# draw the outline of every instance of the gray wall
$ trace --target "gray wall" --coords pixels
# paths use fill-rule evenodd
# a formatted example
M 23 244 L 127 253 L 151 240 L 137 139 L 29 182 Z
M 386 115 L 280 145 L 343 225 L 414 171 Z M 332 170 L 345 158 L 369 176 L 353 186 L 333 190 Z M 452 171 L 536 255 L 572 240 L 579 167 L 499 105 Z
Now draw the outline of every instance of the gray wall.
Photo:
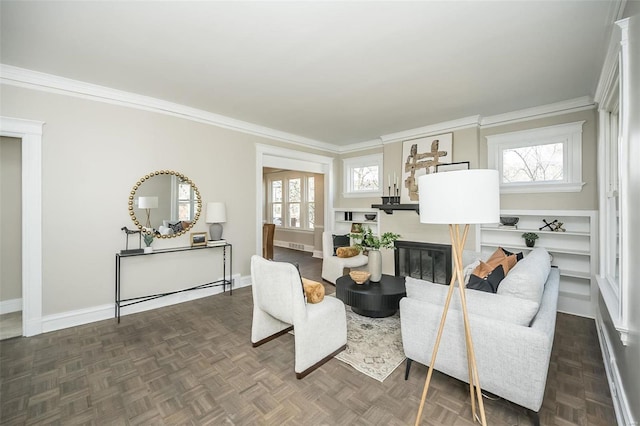
M 582 140 L 582 180 L 587 183 L 583 187 L 581 192 L 573 193 L 541 193 L 519 194 L 506 194 L 501 197 L 501 209 L 562 209 L 594 210 L 598 207 L 597 178 L 597 113 L 595 109 L 583 111 L 500 126 L 485 128 L 480 129 L 480 167 L 487 167 L 487 143 L 486 136 L 580 121 L 584 120 Z
M 21 255 L 22 248 L 21 217 L 21 140 L 1 136 L 0 141 L 0 301 L 4 301 L 21 298 L 22 290 Z
M 175 170 L 188 176 L 199 188 L 204 206 L 209 200 L 226 202 L 228 220 L 224 227 L 224 236 L 234 247 L 233 274 L 250 275 L 250 257 L 256 250 L 257 195 L 255 161 L 257 143 L 292 148 L 290 145 L 172 116 L 62 95 L 2 85 L 0 115 L 4 116 L 44 121 L 42 153 L 43 273 L 43 316 L 113 304 L 114 278 L 114 254 L 124 247 L 124 234 L 119 229 L 123 226 L 132 226 L 127 207 L 128 196 L 134 183 L 144 174 L 157 170 Z M 221 275 L 221 263 L 210 259 L 200 260 L 193 252 L 175 273 L 165 269 L 180 260 L 169 255 L 142 257 L 123 266 L 123 281 L 135 283 L 136 292 L 177 289 L 203 282 L 201 276 Z M 185 246 L 190 244 L 189 234 L 177 238 L 153 241 L 154 248 Z M 192 230 L 205 233 L 209 228 L 202 217 Z M 295 150 L 314 153 L 318 151 L 295 146 Z M 219 253 L 208 251 L 210 257 L 222 257 Z M 213 270 L 202 268 L 203 264 L 212 265 Z
M 582 153 L 583 157 L 583 181 L 587 183 L 579 193 L 509 194 L 501 195 L 501 209 L 597 209 L 597 180 L 596 165 L 597 143 L 597 128 L 596 113 L 593 109 L 578 112 L 516 123 L 485 128 L 472 127 L 453 131 L 453 162 L 470 161 L 470 168 L 487 168 L 487 135 L 504 133 L 584 120 Z M 450 244 L 448 227 L 444 225 L 428 225 L 419 223 L 419 215 L 411 211 L 396 211 L 392 215 L 380 214 L 381 232 L 398 232 L 404 240 Z M 383 145 L 382 149 L 384 154 L 384 175 L 396 173 L 400 177 L 402 170 L 402 141 Z M 342 198 L 341 186 L 337 186 L 336 207 L 368 207 L 372 204 L 380 202 L 380 198 Z M 393 254 L 391 250 L 383 250 L 383 273 L 393 273 L 394 267 Z M 475 246 L 475 228 L 471 226 L 467 241 L 466 248 L 473 250 Z M 373 153 L 368 151 L 357 153 L 350 153 L 349 157 Z M 337 166 L 341 177 L 342 165 L 340 160 Z M 343 181 L 340 177 L 337 185 Z

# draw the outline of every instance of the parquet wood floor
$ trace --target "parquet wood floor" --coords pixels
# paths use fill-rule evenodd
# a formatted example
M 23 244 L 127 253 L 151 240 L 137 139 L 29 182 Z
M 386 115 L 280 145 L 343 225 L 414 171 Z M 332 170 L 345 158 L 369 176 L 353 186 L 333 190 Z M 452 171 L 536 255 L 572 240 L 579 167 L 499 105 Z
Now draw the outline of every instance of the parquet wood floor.
M 288 334 L 257 348 L 251 348 L 250 335 L 252 305 L 251 288 L 235 291 L 169 307 L 123 317 L 120 326 L 112 319 L 28 338 L 15 338 L 0 342 L 0 424 L 7 425 L 295 425 L 405 425 L 414 423 L 427 368 L 414 363 L 409 380 L 405 382 L 403 365 L 381 384 L 334 358 L 302 380 L 295 379 L 293 336 Z M 614 425 L 615 420 L 593 320 L 559 314 L 546 395 L 540 415 L 542 425 Z M 442 374 L 435 373 L 423 417 L 424 425 L 472 425 L 467 386 Z M 493 425 L 526 425 L 531 424 L 524 410 L 502 400 L 485 401 L 488 422 Z

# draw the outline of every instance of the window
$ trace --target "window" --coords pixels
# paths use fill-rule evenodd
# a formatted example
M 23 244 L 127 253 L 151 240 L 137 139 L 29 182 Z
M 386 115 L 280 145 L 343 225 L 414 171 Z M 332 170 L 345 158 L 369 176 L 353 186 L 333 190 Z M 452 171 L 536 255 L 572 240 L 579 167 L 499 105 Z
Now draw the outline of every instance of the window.
M 315 177 L 311 175 L 298 172 L 280 172 L 268 176 L 268 204 L 267 209 L 269 221 L 279 227 L 294 229 L 309 230 L 314 229 L 315 215 Z
M 273 223 L 277 226 L 283 226 L 282 217 L 282 211 L 283 197 L 282 199 L 283 181 L 281 180 L 275 180 L 271 182 L 271 204 L 271 223 Z
M 582 149 L 582 126 L 584 121 L 541 128 L 495 135 L 487 136 L 488 146 L 488 167 L 499 170 L 501 181 L 501 193 L 556 192 L 579 192 L 584 184 L 582 180 Z
M 194 189 L 189 182 L 181 180 L 177 176 L 173 175 L 171 177 L 171 220 L 189 221 L 193 220 L 196 209 L 197 197 Z
M 373 197 L 382 195 L 383 154 L 375 154 L 373 155 L 343 159 L 343 165 L 344 197 Z

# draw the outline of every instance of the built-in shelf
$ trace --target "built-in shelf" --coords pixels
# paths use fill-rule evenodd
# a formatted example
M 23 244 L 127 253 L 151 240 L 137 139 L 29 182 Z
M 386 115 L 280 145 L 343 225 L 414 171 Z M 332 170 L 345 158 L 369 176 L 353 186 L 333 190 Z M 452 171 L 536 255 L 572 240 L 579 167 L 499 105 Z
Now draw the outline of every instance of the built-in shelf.
M 406 211 L 410 211 L 408 210 L 414 211 L 419 215 L 419 204 L 372 204 L 370 208 L 378 209 L 383 211 L 387 214 L 393 214 L 394 210 Z
M 525 255 L 533 249 L 525 246 L 522 234 L 526 232 L 533 232 L 539 235 L 534 247 L 544 247 L 552 257 L 552 265 L 558 267 L 560 272 L 560 284 L 558 304 L 559 311 L 585 316 L 592 317 L 595 301 L 591 299 L 595 285 L 594 279 L 597 262 L 597 253 L 596 249 L 597 233 L 595 212 L 583 210 L 503 210 L 500 215 L 520 218 L 516 228 L 496 225 L 484 225 L 476 227 L 476 249 L 486 255 L 490 255 L 499 246 L 511 251 L 523 251 Z M 546 223 L 555 219 L 563 223 L 564 231 L 539 230 Z

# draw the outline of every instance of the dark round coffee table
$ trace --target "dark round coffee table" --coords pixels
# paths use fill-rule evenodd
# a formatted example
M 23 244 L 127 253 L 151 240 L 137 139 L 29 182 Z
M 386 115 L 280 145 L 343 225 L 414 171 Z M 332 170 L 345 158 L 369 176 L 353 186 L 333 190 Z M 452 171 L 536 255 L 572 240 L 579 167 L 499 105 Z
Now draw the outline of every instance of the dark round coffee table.
M 336 280 L 336 297 L 341 300 L 346 304 L 352 307 L 353 312 L 365 316 L 378 318 L 391 316 L 398 310 L 400 298 L 406 296 L 405 283 L 405 278 L 387 275 L 383 274 L 380 282 L 373 282 L 367 281 L 366 283 L 359 285 L 354 282 L 349 275 L 342 276 Z

